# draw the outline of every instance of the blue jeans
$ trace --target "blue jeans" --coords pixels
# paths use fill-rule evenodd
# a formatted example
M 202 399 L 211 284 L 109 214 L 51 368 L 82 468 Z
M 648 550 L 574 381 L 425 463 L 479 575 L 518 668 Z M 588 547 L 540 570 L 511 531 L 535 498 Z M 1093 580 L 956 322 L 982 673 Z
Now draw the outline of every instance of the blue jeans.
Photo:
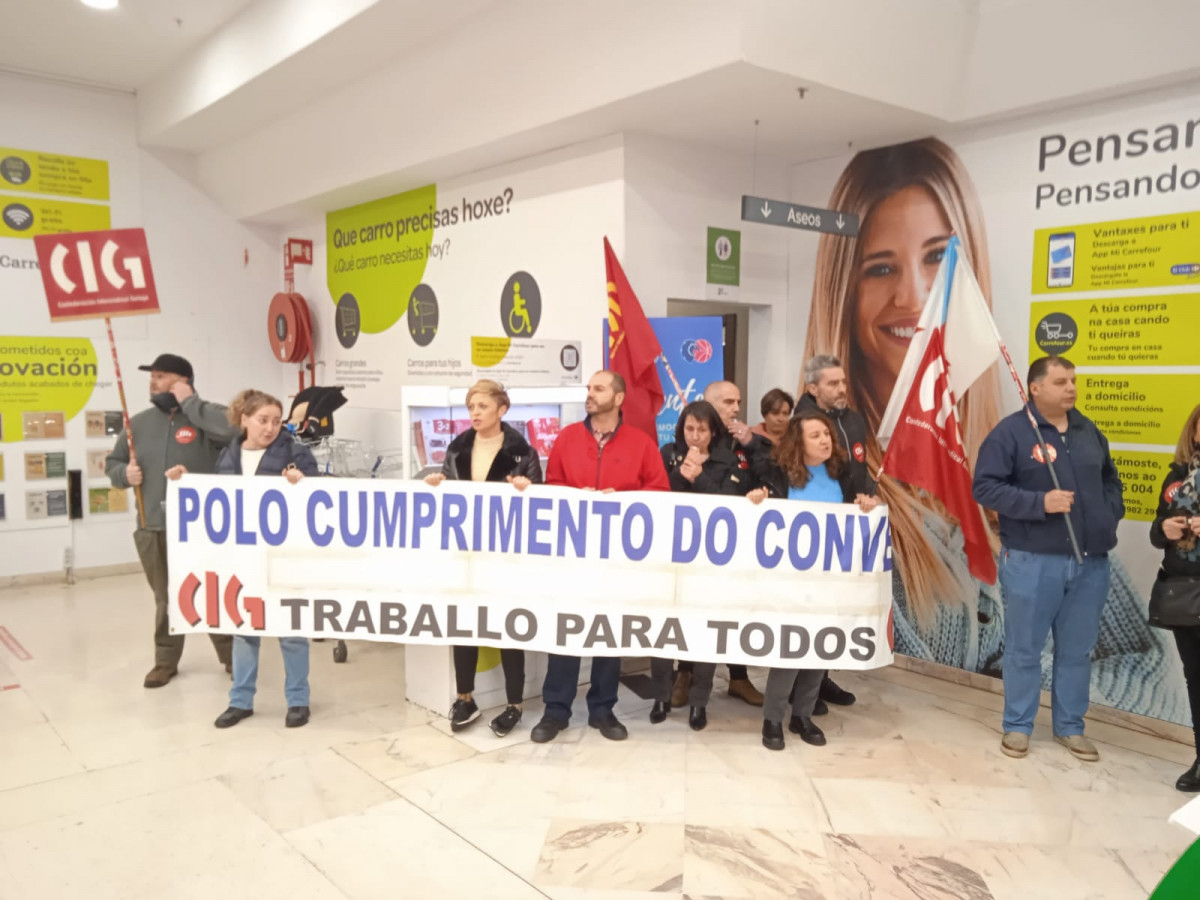
M 546 716 L 564 723 L 569 721 L 572 707 L 577 691 L 581 661 L 578 657 L 549 654 L 548 665 L 542 692 Z M 621 663 L 621 657 L 593 657 L 592 662 L 590 687 L 587 696 L 589 718 L 601 718 L 611 713 L 617 700 Z
M 232 656 L 233 682 L 230 692 L 230 706 L 248 710 L 252 709 L 256 686 L 261 638 L 234 635 Z M 285 693 L 288 707 L 309 706 L 309 643 L 306 638 L 284 637 L 279 639 L 285 667 Z
M 1096 644 L 1102 612 L 1109 588 L 1109 558 L 1085 556 L 1081 566 L 1072 556 L 1033 553 L 1005 548 L 1000 555 L 999 575 L 1005 607 L 1005 642 L 1003 662 L 1004 706 L 1003 731 L 1031 733 L 1040 702 L 1041 658 L 1048 635 L 1053 634 L 1052 701 L 1052 723 L 1055 736 L 1082 735 L 1089 702 L 1092 652 Z

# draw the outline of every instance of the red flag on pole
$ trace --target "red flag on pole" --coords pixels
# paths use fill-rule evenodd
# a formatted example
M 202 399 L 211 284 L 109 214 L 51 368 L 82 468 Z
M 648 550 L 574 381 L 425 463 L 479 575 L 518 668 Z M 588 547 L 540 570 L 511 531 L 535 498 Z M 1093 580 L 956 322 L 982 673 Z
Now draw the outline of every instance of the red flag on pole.
M 929 331 L 929 340 L 897 420 L 883 460 L 883 470 L 895 478 L 928 491 L 939 499 L 949 514 L 957 518 L 962 529 L 969 570 L 978 579 L 990 584 L 996 582 L 997 568 L 989 543 L 987 527 L 972 496 L 971 477 L 957 417 L 955 398 L 950 387 L 941 326 Z
M 664 395 L 655 360 L 663 353 L 658 340 L 606 237 L 604 241 L 607 282 L 609 337 L 605 367 L 624 377 L 627 389 L 622 411 L 625 424 L 643 431 L 657 441 L 656 418 L 664 403 Z

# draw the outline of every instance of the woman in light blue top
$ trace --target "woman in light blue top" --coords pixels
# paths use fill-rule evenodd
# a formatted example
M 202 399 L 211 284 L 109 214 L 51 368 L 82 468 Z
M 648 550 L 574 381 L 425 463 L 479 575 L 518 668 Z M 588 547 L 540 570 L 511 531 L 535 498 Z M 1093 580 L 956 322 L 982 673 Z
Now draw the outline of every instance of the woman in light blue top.
M 755 454 L 751 467 L 760 486 L 746 495 L 756 504 L 769 497 L 810 502 L 855 503 L 866 513 L 880 504 L 878 498 L 854 492 L 851 472 L 845 452 L 833 435 L 833 425 L 827 416 L 815 409 L 803 409 L 792 418 L 783 437 L 773 447 Z M 763 745 L 772 750 L 781 750 L 785 747 L 782 720 L 790 699 L 792 708 L 788 729 L 807 743 L 817 746 L 826 744 L 825 734 L 811 720 L 825 669 L 795 669 L 773 668 L 769 670 L 764 699 Z

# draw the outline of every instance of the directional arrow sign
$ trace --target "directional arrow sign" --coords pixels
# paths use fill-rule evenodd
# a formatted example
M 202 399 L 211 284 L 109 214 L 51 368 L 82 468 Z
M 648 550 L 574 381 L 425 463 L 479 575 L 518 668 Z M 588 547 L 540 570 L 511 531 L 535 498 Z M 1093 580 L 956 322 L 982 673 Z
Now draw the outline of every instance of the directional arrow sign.
M 858 234 L 859 220 L 856 215 L 835 210 L 811 207 L 746 195 L 742 195 L 742 220 L 747 221 L 839 235 L 854 236 Z

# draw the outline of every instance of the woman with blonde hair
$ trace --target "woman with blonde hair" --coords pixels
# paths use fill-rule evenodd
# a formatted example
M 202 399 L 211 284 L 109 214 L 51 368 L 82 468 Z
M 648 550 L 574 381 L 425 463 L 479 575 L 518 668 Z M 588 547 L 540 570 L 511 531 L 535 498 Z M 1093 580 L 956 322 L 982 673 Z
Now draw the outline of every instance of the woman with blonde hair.
M 822 234 L 818 246 L 812 301 L 803 358 L 829 353 L 845 361 L 849 384 L 849 406 L 864 415 L 868 433 L 867 460 L 871 473 L 878 472 L 882 455 L 875 436 L 949 239 L 956 234 L 990 308 L 992 301 L 986 230 L 976 190 L 958 154 L 941 140 L 930 138 L 857 153 L 841 174 L 832 192 L 829 207 L 859 216 L 860 230 L 856 237 Z M 979 583 L 969 574 L 959 525 L 933 496 L 884 476 L 878 494 L 888 506 L 896 561 L 896 650 L 910 656 L 996 676 L 1002 672 L 1004 615 L 998 586 Z M 1145 625 L 1140 598 L 1116 565 L 1093 670 L 1093 687 L 1109 704 L 1167 718 L 1180 717 L 1183 707 L 1164 682 L 1165 649 Z M 1000 371 L 997 363 L 975 382 L 958 404 L 963 441 L 972 471 L 981 443 L 1000 418 Z M 995 532 L 995 517 L 984 511 Z
M 265 392 L 250 389 L 239 392 L 228 408 L 228 419 L 241 434 L 220 452 L 214 474 L 245 476 L 281 476 L 294 485 L 305 477 L 319 474 L 318 466 L 309 448 L 298 442 L 282 426 L 283 414 L 281 401 Z M 214 722 L 216 728 L 228 728 L 253 715 L 261 638 L 236 634 L 233 639 L 232 660 L 232 678 L 229 706 Z M 302 637 L 279 637 L 285 670 L 286 728 L 305 726 L 310 717 L 309 662 L 309 641 Z M 177 466 L 165 473 L 174 480 L 187 472 L 183 466 Z
M 521 433 L 501 420 L 512 404 L 504 387 L 494 380 L 481 379 L 469 388 L 465 400 L 472 427 L 456 437 L 448 447 L 441 472 L 426 476 L 425 481 L 434 487 L 445 480 L 508 482 L 521 491 L 533 483 L 543 483 L 540 459 Z M 473 697 L 479 652 L 477 646 L 453 646 L 453 656 L 457 693 L 450 712 L 451 729 L 456 732 L 466 728 L 480 717 L 480 711 Z M 496 737 L 505 737 L 521 719 L 525 679 L 525 654 L 520 648 L 501 648 L 500 654 L 505 684 L 507 706 L 489 724 Z

